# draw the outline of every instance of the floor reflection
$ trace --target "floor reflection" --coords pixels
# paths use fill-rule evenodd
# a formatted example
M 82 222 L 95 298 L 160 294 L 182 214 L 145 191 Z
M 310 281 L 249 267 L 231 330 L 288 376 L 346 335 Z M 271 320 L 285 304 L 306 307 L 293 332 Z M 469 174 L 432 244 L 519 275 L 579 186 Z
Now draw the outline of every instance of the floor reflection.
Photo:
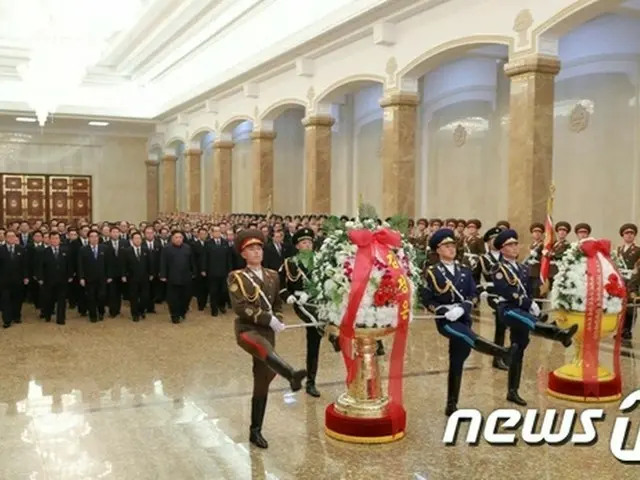
M 446 381 L 447 344 L 437 334 L 431 321 L 421 320 L 412 324 L 405 371 L 405 396 L 410 428 L 406 439 L 395 444 L 375 446 L 342 444 L 324 437 L 324 410 L 328 402 L 343 391 L 343 361 L 327 344 L 323 345 L 318 383 L 323 395 L 318 401 L 301 393 L 291 395 L 284 380 L 274 381 L 264 431 L 272 447 L 267 451 L 256 451 L 247 444 L 250 390 L 250 359 L 234 345 L 231 318 L 195 315 L 181 326 L 171 325 L 163 314 L 136 325 L 121 317 L 96 325 L 73 317 L 65 328 L 42 323 L 31 313 L 26 323 L 2 332 L 0 384 L 0 479 L 115 479 L 119 480 L 258 479 L 474 479 L 504 478 L 505 472 L 518 472 L 518 479 L 563 479 L 578 472 L 605 478 L 637 479 L 637 470 L 613 460 L 605 440 L 588 449 L 540 447 L 495 448 L 486 445 L 445 447 L 440 443 L 445 424 L 443 413 Z M 546 373 L 569 359 L 571 354 L 558 345 L 535 339 L 528 350 L 521 394 L 529 400 L 531 408 L 568 408 L 574 406 L 546 396 Z M 484 413 L 505 406 L 506 375 L 491 368 L 489 360 L 473 354 L 467 363 L 459 406 L 479 409 Z M 304 365 L 304 331 L 280 333 L 278 351 L 294 365 Z M 622 347 L 622 362 L 626 392 L 638 385 L 637 351 L 631 343 Z M 489 316 L 475 324 L 476 331 L 491 338 L 494 324 Z M 606 406 L 610 414 L 600 433 L 601 439 L 608 439 L 617 405 Z M 604 361 L 610 361 L 614 344 L 607 340 L 600 351 Z

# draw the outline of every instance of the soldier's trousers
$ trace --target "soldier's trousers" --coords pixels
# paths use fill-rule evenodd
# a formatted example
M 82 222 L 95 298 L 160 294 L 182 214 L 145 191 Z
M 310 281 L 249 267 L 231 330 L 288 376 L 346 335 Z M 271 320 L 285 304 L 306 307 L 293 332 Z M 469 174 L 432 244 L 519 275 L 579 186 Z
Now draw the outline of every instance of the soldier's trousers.
M 528 345 L 530 341 L 530 332 L 534 331 L 537 322 L 537 318 L 528 312 L 520 308 L 506 307 L 501 306 L 498 310 L 499 317 L 502 321 L 510 330 L 510 337 L 511 343 L 516 343 L 520 350 L 524 350 Z
M 458 320 L 453 322 L 443 319 L 436 319 L 436 324 L 438 332 L 449 339 L 449 357 L 450 369 L 457 374 L 461 374 L 464 362 L 468 358 L 477 338 L 477 334 L 471 330 L 471 320 L 469 316 L 465 315 Z
M 269 386 L 277 374 L 269 367 L 265 361 L 268 355 L 273 352 L 275 344 L 275 333 L 268 327 L 258 327 L 255 329 L 248 329 L 236 322 L 235 328 L 237 344 L 253 357 L 253 397 L 267 397 Z
M 315 382 L 319 360 L 319 353 L 322 337 L 317 328 L 311 327 L 306 327 L 306 344 L 307 348 L 306 355 L 306 363 L 307 377 L 311 382 Z M 315 310 L 311 307 L 301 307 L 294 303 L 294 310 L 296 314 L 303 322 L 308 323 L 318 322 Z

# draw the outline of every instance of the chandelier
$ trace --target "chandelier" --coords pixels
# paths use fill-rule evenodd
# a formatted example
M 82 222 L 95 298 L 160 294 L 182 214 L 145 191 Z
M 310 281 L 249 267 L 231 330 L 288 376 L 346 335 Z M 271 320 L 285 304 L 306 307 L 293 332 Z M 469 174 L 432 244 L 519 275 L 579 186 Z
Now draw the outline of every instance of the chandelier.
M 131 27 L 138 17 L 141 7 L 149 0 L 114 0 L 104 1 L 82 0 L 22 0 L 13 2 L 11 16 L 15 23 L 23 28 L 20 32 L 30 51 L 28 62 L 18 66 L 17 70 L 26 88 L 27 102 L 34 111 L 40 125 L 44 125 L 49 115 L 54 113 L 59 106 L 69 101 L 79 88 L 87 73 L 88 68 L 99 62 L 111 40 L 119 33 Z

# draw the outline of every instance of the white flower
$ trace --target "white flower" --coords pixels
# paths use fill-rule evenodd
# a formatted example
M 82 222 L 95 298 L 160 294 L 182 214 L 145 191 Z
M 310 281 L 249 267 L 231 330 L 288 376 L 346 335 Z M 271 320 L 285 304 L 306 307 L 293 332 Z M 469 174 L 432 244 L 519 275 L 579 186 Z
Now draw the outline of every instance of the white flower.
M 355 227 L 355 223 L 352 221 L 348 221 L 345 223 L 345 227 L 348 229 L 351 229 Z

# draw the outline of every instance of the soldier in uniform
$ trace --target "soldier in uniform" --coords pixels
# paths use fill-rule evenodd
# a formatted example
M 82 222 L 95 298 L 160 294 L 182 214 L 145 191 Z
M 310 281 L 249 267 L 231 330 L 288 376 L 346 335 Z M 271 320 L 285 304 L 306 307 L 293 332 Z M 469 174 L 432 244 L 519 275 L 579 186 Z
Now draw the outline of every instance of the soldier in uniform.
M 511 228 L 510 224 L 511 223 L 506 220 L 499 220 L 496 224 L 495 226 L 503 230 L 509 229 Z
M 411 243 L 413 244 L 415 248 L 426 252 L 427 243 L 428 239 L 428 233 L 427 229 L 428 223 L 426 219 L 420 218 L 417 223 L 417 227 L 411 239 Z
M 551 285 L 553 284 L 553 280 L 558 271 L 557 263 L 559 262 L 564 254 L 570 246 L 570 242 L 566 239 L 571 230 L 571 225 L 565 221 L 558 221 L 555 226 L 555 230 L 557 238 L 552 248 L 551 252 L 547 252 L 551 257 L 549 276 L 549 280 Z
M 456 261 L 457 261 L 472 269 L 471 260 L 467 254 L 468 252 L 466 248 L 465 241 L 465 237 L 463 233 L 459 233 L 456 229 L 457 225 L 457 219 L 453 218 L 446 218 L 444 224 L 444 228 L 448 229 L 453 231 L 455 235 L 456 247 Z M 438 256 L 434 254 L 434 260 L 438 262 Z
M 280 271 L 281 296 L 288 304 L 292 304 L 295 314 L 305 323 L 317 323 L 317 313 L 315 307 L 305 305 L 307 298 L 304 288 L 304 284 L 313 268 L 313 252 L 314 232 L 309 228 L 301 228 L 292 237 L 292 243 L 297 249 L 297 255 L 285 259 Z M 319 352 L 322 334 L 317 328 L 307 327 L 306 332 L 306 367 L 307 373 L 306 392 L 313 397 L 319 397 L 321 393 L 317 390 L 315 381 L 318 368 Z M 335 348 L 338 339 L 334 336 L 333 343 Z
M 477 293 L 471 270 L 455 261 L 456 251 L 456 243 L 454 230 L 443 228 L 434 233 L 430 240 L 430 248 L 439 255 L 439 261 L 428 269 L 424 288 L 421 295 L 423 304 L 436 316 L 436 324 L 439 333 L 449 339 L 449 367 L 447 393 L 446 416 L 452 415 L 457 409 L 464 363 L 472 349 L 509 363 L 512 355 L 518 349 L 514 343 L 510 349 L 495 345 L 471 330 L 471 311 L 477 301 Z
M 537 304 L 533 301 L 531 284 L 527 266 L 517 262 L 519 245 L 517 232 L 510 228 L 499 233 L 494 240 L 494 245 L 496 249 L 500 250 L 501 256 L 499 261 L 493 268 L 491 272 L 495 292 L 498 296 L 498 308 L 500 317 L 509 328 L 511 343 L 516 343 L 519 347 L 509 367 L 507 400 L 522 406 L 526 406 L 527 402 L 519 396 L 518 392 L 522 370 L 524 352 L 529 343 L 529 335 L 533 334 L 547 339 L 559 341 L 566 347 L 571 345 L 573 336 L 579 327 L 575 325 L 568 329 L 561 329 L 554 325 L 548 325 L 544 323 L 546 315 L 542 314 Z
M 531 286 L 533 298 L 539 298 L 541 283 L 540 277 L 542 254 L 544 246 L 544 224 L 535 221 L 530 227 L 530 231 L 532 238 L 529 247 L 529 254 L 525 262 L 529 268 L 529 279 Z
M 464 240 L 464 250 L 467 261 L 466 265 L 468 265 L 474 273 L 474 280 L 477 285 L 480 281 L 480 272 L 477 266 L 480 258 L 485 252 L 485 240 L 480 236 L 479 231 L 482 225 L 481 221 L 478 219 L 471 219 L 466 222 L 466 228 L 467 234 Z
M 483 283 L 477 282 L 478 293 L 481 299 L 485 299 L 493 312 L 495 324 L 494 337 L 494 343 L 499 346 L 504 346 L 505 340 L 506 326 L 500 317 L 498 307 L 498 299 L 494 289 L 493 282 L 491 276 L 491 271 L 498 262 L 500 257 L 500 252 L 494 246 L 493 241 L 498 234 L 502 231 L 499 227 L 493 227 L 484 234 L 483 239 L 487 248 L 487 252 L 480 256 L 474 277 L 482 278 Z M 507 371 L 508 367 L 502 359 L 498 358 L 494 358 L 492 366 L 497 369 Z
M 623 244 L 617 248 L 618 257 L 625 263 L 625 269 L 622 273 L 629 294 L 628 303 L 633 304 L 635 300 L 634 286 L 637 282 L 634 277 L 634 271 L 640 258 L 640 248 L 635 244 L 635 240 L 638 230 L 637 225 L 630 223 L 626 223 L 621 226 L 619 231 L 620 235 L 623 239 Z M 632 337 L 632 333 L 635 307 L 634 305 L 627 305 L 622 335 L 623 339 L 630 340 Z
M 592 230 L 590 225 L 586 223 L 582 222 L 575 225 L 574 231 L 578 239 L 578 240 L 582 240 L 590 236 Z
M 302 381 L 307 375 L 306 370 L 296 370 L 275 353 L 275 334 L 284 330 L 285 326 L 282 320 L 282 315 L 278 273 L 272 270 L 262 268 L 263 250 L 265 239 L 260 231 L 255 228 L 239 231 L 234 245 L 246 262 L 246 268 L 231 272 L 228 277 L 228 286 L 232 307 L 236 315 L 235 326 L 236 339 L 239 346 L 253 357 L 253 391 L 251 413 L 250 442 L 260 448 L 268 448 L 268 443 L 261 433 L 267 401 L 269 385 L 277 373 L 289 381 L 292 391 L 299 391 L 302 386 Z

